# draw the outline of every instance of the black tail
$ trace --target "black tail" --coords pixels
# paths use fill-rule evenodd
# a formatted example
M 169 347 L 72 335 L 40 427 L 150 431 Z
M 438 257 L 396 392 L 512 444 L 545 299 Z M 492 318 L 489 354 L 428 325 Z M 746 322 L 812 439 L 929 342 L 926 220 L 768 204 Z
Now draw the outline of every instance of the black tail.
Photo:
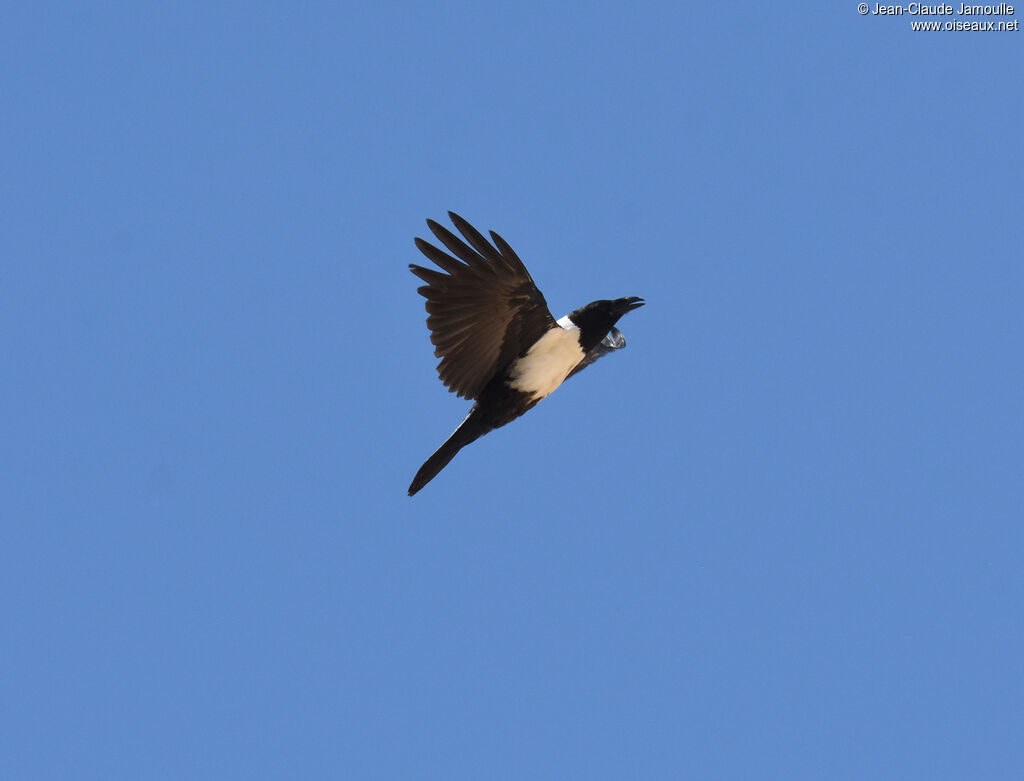
M 448 439 L 429 457 L 416 474 L 408 490 L 409 497 L 414 495 L 436 476 L 454 457 L 461 449 L 489 431 L 493 428 L 481 423 L 475 406 L 464 421 Z

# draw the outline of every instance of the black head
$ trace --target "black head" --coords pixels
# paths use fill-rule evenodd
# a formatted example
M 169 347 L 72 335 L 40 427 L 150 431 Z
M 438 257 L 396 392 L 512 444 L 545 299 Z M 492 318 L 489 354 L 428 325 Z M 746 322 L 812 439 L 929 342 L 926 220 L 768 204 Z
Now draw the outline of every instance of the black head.
M 570 313 L 568 317 L 580 330 L 580 341 L 584 352 L 588 352 L 597 345 L 624 314 L 645 304 L 644 299 L 637 297 L 628 297 L 612 300 L 601 300 L 595 301 Z

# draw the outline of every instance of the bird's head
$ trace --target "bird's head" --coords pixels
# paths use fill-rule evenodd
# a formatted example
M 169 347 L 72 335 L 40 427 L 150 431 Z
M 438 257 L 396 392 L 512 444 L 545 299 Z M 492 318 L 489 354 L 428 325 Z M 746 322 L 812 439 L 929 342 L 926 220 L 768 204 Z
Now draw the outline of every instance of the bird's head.
M 588 352 L 595 347 L 609 332 L 623 315 L 645 304 L 644 299 L 637 297 L 627 297 L 611 300 L 601 300 L 595 301 L 570 313 L 568 317 L 580 330 L 580 341 L 584 352 Z

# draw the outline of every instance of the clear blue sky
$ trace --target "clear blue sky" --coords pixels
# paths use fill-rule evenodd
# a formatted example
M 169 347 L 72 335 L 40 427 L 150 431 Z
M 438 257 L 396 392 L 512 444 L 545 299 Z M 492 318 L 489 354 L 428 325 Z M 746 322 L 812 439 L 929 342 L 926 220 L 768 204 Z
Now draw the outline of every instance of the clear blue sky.
M 1024 776 L 1024 272 L 1023 33 L 912 32 L 911 17 L 862 16 L 849 3 L 601 4 L 178 3 L 12 4 L 5 11 L 0 56 L 0 325 L 4 346 L 0 448 L 0 777 L 8 779 L 549 778 L 836 779 L 1018 779 Z M 421 260 L 411 240 L 449 209 L 505 236 L 528 265 L 557 317 L 595 298 L 643 295 L 649 304 L 621 322 L 630 346 L 573 379 L 527 416 L 473 444 L 413 500 L 404 494 L 414 472 L 469 408 L 440 384 L 410 263 Z

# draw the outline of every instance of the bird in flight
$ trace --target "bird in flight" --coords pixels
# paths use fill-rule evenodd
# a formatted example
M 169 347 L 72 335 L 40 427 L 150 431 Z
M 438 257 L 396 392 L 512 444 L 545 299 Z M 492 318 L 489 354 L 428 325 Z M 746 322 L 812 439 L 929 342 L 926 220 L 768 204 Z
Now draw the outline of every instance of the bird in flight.
M 438 375 L 451 392 L 476 402 L 461 425 L 423 464 L 407 490 L 411 497 L 436 476 L 464 446 L 527 412 L 568 378 L 606 354 L 625 346 L 625 339 L 615 325 L 624 314 L 645 304 L 643 298 L 633 297 L 593 301 L 556 321 L 524 264 L 500 235 L 490 231 L 491 243 L 461 216 L 449 211 L 449 216 L 463 239 L 429 218 L 426 225 L 450 254 L 419 238 L 414 239 L 419 250 L 441 270 L 410 264 L 410 270 L 426 284 L 417 289 L 426 299 L 427 323 L 439 362 Z

